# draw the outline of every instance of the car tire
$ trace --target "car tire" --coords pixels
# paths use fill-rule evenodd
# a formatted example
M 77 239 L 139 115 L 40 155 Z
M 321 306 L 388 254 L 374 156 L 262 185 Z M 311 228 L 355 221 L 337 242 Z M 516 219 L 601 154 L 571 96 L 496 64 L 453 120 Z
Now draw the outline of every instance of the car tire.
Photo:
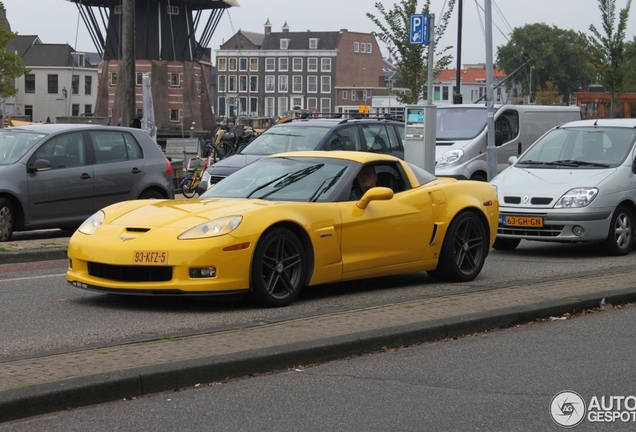
M 139 199 L 162 199 L 166 198 L 159 192 L 154 190 L 147 190 L 149 191 L 144 191 L 139 197 Z
M 184 197 L 189 198 L 191 198 L 195 196 L 196 190 L 193 186 L 193 180 L 194 179 L 190 178 L 185 180 L 182 186 L 181 191 Z
M 477 277 L 483 266 L 489 250 L 489 238 L 483 221 L 475 214 L 468 210 L 457 215 L 451 223 L 444 239 L 437 268 L 427 273 L 436 280 L 451 282 L 464 282 L 472 280 Z
M 283 228 L 276 228 L 264 234 L 256 246 L 252 261 L 251 276 L 251 287 L 254 300 L 262 306 L 273 307 L 285 306 L 292 302 L 299 294 L 305 283 L 305 277 L 307 266 L 306 255 L 300 240 L 290 230 Z
M 632 249 L 634 242 L 634 215 L 627 206 L 619 205 L 615 210 L 612 216 L 607 239 L 602 242 L 603 249 L 608 255 L 617 256 L 627 255 Z
M 471 176 L 470 180 L 483 182 L 487 182 L 487 180 L 483 175 L 479 174 L 473 174 L 473 176 Z
M 503 238 L 497 237 L 493 245 L 494 249 L 502 251 L 511 251 L 515 249 L 519 245 L 521 240 L 519 239 Z
M 14 216 L 13 207 L 11 203 L 8 199 L 4 198 L 0 198 L 0 241 L 9 241 L 12 236 L 14 225 Z

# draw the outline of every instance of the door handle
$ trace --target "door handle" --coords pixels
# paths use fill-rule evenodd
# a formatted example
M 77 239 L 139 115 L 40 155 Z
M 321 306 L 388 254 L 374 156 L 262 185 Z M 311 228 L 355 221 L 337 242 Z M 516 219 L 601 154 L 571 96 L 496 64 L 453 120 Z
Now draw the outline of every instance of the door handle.
M 92 176 L 87 173 L 84 173 L 79 177 L 83 180 L 87 180 L 92 178 Z
M 134 167 L 131 171 L 131 173 L 136 174 L 138 174 L 142 172 L 142 170 L 141 170 L 136 167 Z

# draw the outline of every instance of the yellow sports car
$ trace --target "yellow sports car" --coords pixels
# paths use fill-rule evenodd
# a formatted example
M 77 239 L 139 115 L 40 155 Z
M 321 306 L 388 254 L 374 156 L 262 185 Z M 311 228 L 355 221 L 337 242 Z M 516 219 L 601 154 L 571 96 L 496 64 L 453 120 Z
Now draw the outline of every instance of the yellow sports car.
M 106 207 L 89 218 L 73 235 L 69 242 L 67 281 L 75 287 L 107 293 L 145 295 L 200 295 L 248 293 L 263 306 L 283 306 L 294 300 L 304 286 L 405 273 L 427 271 L 435 280 L 470 281 L 479 274 L 496 236 L 499 204 L 494 188 L 490 183 L 438 178 L 422 169 L 391 156 L 370 153 L 338 151 L 313 151 L 280 154 L 264 158 L 245 167 L 218 183 L 196 200 L 150 200 L 126 201 Z

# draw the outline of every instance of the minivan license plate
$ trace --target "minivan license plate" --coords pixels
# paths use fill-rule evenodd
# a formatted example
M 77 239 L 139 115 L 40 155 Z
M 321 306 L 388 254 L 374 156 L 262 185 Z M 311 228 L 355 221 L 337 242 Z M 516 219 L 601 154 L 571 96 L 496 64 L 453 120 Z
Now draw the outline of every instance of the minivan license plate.
M 537 227 L 535 228 L 543 227 L 543 217 L 515 216 L 503 216 L 503 225 L 506 226 L 529 227 Z
M 165 265 L 167 264 L 168 260 L 168 251 L 135 251 L 133 260 L 135 264 Z

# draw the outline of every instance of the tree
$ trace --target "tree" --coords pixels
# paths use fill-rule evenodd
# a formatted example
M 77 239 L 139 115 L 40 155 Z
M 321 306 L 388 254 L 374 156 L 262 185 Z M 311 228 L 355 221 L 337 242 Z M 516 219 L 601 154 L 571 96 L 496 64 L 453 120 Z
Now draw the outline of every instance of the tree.
M 508 43 L 497 48 L 497 66 L 508 74 L 512 72 L 528 60 L 531 60 L 525 71 L 512 78 L 510 82 L 521 85 L 525 94 L 531 84 L 533 93 L 538 87 L 545 88 L 548 81 L 552 81 L 554 85 L 558 88 L 563 100 L 568 101 L 571 94 L 586 86 L 595 79 L 595 68 L 590 64 L 585 47 L 587 42 L 583 36 L 572 30 L 565 30 L 542 23 L 537 23 L 515 28 Z M 530 81 L 530 66 L 534 66 L 532 73 L 532 85 Z
M 403 0 L 393 5 L 393 9 L 387 10 L 382 2 L 376 2 L 375 7 L 379 12 L 385 23 L 371 13 L 366 14 L 381 31 L 375 33 L 376 37 L 387 45 L 390 55 L 396 63 L 396 69 L 398 73 L 405 82 L 409 92 L 397 92 L 396 97 L 401 103 L 410 104 L 418 103 L 422 97 L 424 88 L 427 84 L 429 47 L 421 44 L 409 44 L 409 37 L 410 15 L 415 14 L 428 14 L 430 9 L 430 0 L 426 0 L 422 9 L 418 13 L 418 0 Z M 438 48 L 438 43 L 445 31 L 456 1 L 450 0 L 448 4 L 448 9 L 438 21 L 436 17 L 434 39 L 436 49 L 434 53 L 436 57 L 434 68 L 434 76 L 438 74 L 450 64 L 451 56 L 445 53 L 452 47 Z
M 562 96 L 557 88 L 552 81 L 547 81 L 544 88 L 540 85 L 538 86 L 535 98 L 535 103 L 541 105 L 561 105 L 562 101 Z
M 618 26 L 615 26 L 616 0 L 598 0 L 599 7 L 602 17 L 602 23 L 604 34 L 601 34 L 593 24 L 588 27 L 592 35 L 587 38 L 591 53 L 592 62 L 596 66 L 600 82 L 610 94 L 610 113 L 614 114 L 614 103 L 615 95 L 623 92 L 628 71 L 627 67 L 630 63 L 626 61 L 626 54 L 625 33 L 632 0 L 628 0 L 626 7 L 619 11 Z
M 5 13 L 4 6 L 0 1 L 0 97 L 4 98 L 13 96 L 18 92 L 14 85 L 15 79 L 26 74 L 30 71 L 25 68 L 20 56 L 12 50 L 7 49 L 9 43 L 15 38 L 17 34 L 10 31 L 5 18 Z
M 627 74 L 624 85 L 624 92 L 636 92 L 636 35 L 631 41 L 626 43 L 625 48 L 625 56 L 627 63 Z

